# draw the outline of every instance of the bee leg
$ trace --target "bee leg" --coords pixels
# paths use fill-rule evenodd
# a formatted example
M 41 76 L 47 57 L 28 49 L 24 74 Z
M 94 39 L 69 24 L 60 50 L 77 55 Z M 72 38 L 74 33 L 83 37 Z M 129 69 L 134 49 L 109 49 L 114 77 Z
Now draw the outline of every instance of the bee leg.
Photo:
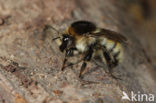
M 64 62 L 63 60 L 63 65 L 61 69 L 62 71 L 67 67 L 69 66 L 65 66 L 69 56 L 73 56 L 73 51 L 78 49 L 75 49 L 77 48 L 72 47 L 68 49 L 67 48 L 65 55 Z M 71 64 L 70 63 L 70 65 L 71 65 Z
M 88 64 L 84 61 L 81 67 L 80 74 L 79 73 L 79 78 L 81 78 L 84 71 L 85 71 L 87 65 Z
M 86 68 L 87 64 L 86 62 L 91 60 L 93 52 L 93 49 L 90 47 L 87 53 L 84 58 L 84 61 L 81 67 L 79 77 L 80 79 L 82 76 L 82 75 L 84 72 Z
M 109 71 L 108 65 L 105 57 L 102 53 L 101 55 L 101 59 L 104 64 L 104 68 L 106 68 L 106 71 L 104 72 L 108 73 Z
M 63 61 L 63 64 L 61 70 L 63 71 L 65 69 L 65 65 L 67 61 L 68 60 L 66 56 L 65 57 Z
M 113 57 L 109 52 L 110 51 L 106 51 L 108 50 L 104 47 L 102 48 L 103 50 L 103 57 L 105 58 L 104 61 L 107 66 L 107 68 L 108 72 L 112 72 L 112 68 L 111 67 L 113 66 L 111 66 L 114 60 Z
M 112 61 L 110 53 L 108 51 L 104 50 L 103 53 L 104 56 L 106 60 L 106 63 L 108 70 L 110 76 L 116 79 L 120 79 L 120 80 L 122 79 L 115 76 L 112 74 L 112 70 L 114 66 L 114 61 L 115 63 L 114 58 Z
M 112 74 L 113 67 L 109 66 L 113 64 L 108 64 L 108 68 L 109 74 L 112 78 L 122 80 L 121 78 L 114 75 L 113 76 L 113 72 Z
M 83 60 L 81 59 L 79 60 L 78 61 L 74 63 L 70 63 L 66 66 L 65 67 L 65 68 L 68 67 L 75 65 L 81 62 Z

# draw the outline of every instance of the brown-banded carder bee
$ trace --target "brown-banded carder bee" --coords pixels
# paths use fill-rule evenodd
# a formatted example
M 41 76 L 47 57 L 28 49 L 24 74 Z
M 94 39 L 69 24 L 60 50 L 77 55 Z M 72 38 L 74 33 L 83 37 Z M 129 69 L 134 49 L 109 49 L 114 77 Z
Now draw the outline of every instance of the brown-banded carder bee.
M 69 57 L 81 54 L 85 55 L 84 56 L 82 60 L 83 63 L 82 64 L 80 71 L 79 77 L 81 77 L 86 68 L 87 64 L 90 60 L 96 56 L 102 57 L 101 58 L 101 59 L 108 68 L 110 74 L 111 73 L 112 75 L 111 70 L 121 62 L 123 58 L 123 50 L 122 43 L 125 43 L 125 45 L 127 40 L 125 37 L 118 33 L 107 29 L 102 28 L 98 28 L 95 24 L 89 21 L 81 20 L 82 21 L 77 21 L 72 23 L 61 35 L 53 39 L 54 40 L 58 39 L 61 41 L 59 47 L 59 48 L 61 52 L 65 52 L 65 58 L 63 62 L 62 70 L 64 70 L 67 61 Z

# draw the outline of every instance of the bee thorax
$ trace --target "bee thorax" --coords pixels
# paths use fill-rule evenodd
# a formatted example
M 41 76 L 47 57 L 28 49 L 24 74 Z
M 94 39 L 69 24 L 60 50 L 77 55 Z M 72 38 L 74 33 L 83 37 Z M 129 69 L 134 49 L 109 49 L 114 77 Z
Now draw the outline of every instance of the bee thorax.
M 105 45 L 107 41 L 107 38 L 106 38 L 102 37 L 104 38 L 99 38 L 99 41 L 101 45 Z
M 84 52 L 87 51 L 88 47 L 87 49 L 87 46 L 85 38 L 80 38 L 82 39 L 78 39 L 76 42 L 76 47 L 80 52 Z
M 87 51 L 89 46 L 93 45 L 96 41 L 96 39 L 91 37 L 85 38 L 87 37 L 83 37 L 79 38 L 76 42 L 76 48 L 81 52 L 86 52 Z

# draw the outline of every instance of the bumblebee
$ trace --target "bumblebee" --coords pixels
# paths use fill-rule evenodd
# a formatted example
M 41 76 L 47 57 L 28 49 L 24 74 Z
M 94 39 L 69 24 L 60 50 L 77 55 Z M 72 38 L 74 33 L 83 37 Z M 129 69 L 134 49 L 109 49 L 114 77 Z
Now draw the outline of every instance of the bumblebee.
M 123 57 L 123 50 L 122 43 L 126 43 L 127 39 L 125 37 L 118 33 L 113 31 L 102 28 L 98 28 L 95 24 L 89 21 L 75 21 L 77 22 L 73 22 L 64 32 L 61 37 L 54 38 L 57 39 L 59 38 L 61 41 L 59 48 L 61 52 L 65 52 L 65 58 L 63 62 L 62 70 L 64 70 L 66 66 L 65 66 L 68 59 L 68 57 L 74 56 L 76 55 L 83 54 L 84 56 L 82 60 L 83 62 L 80 71 L 79 77 L 82 77 L 82 75 L 86 68 L 87 64 L 87 62 L 91 61 L 91 59 L 97 56 L 100 56 L 105 65 L 108 67 L 109 73 L 111 73 L 112 69 L 113 68 L 119 64 L 122 61 Z

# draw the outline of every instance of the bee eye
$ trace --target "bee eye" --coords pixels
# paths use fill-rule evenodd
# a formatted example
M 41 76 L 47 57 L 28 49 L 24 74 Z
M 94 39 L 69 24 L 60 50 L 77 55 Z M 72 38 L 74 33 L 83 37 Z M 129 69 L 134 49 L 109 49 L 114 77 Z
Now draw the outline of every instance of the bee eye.
M 63 38 L 63 40 L 64 42 L 69 40 L 69 38 Z
M 61 46 L 60 44 L 60 49 L 62 52 L 66 49 L 70 39 L 71 38 L 67 35 L 63 35 L 62 42 Z
M 69 36 L 64 35 L 63 38 L 63 42 L 65 42 L 69 41 L 70 37 L 69 39 Z

